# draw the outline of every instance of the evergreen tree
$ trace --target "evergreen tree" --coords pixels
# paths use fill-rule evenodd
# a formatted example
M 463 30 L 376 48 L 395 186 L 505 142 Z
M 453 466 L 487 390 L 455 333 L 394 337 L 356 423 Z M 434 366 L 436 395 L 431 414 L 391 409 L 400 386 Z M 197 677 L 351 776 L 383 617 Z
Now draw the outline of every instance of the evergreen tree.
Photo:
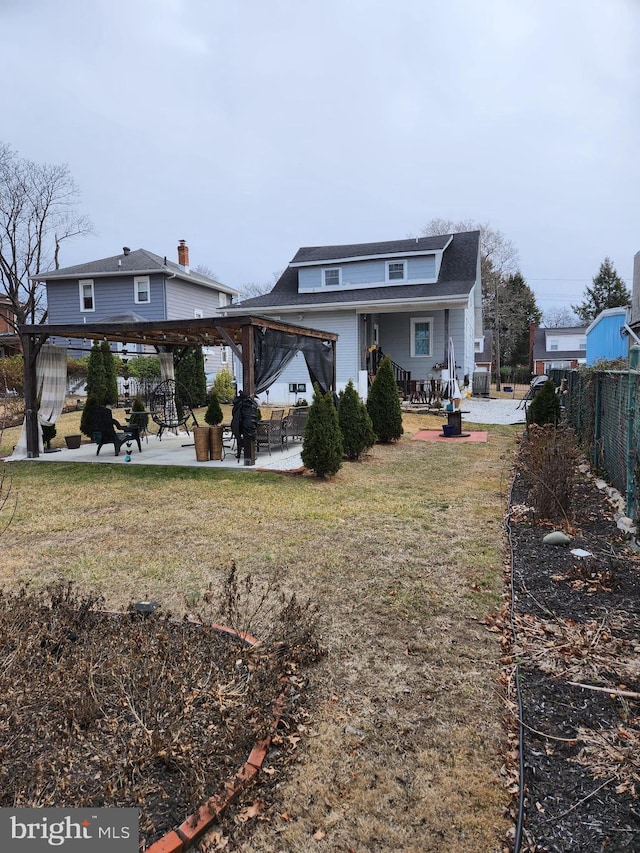
M 556 387 L 552 380 L 548 379 L 542 386 L 529 405 L 526 416 L 527 424 L 535 424 L 539 425 L 550 424 L 557 425 L 560 420 L 561 414 L 560 400 L 556 391 Z
M 338 411 L 339 425 L 342 433 L 344 454 L 350 460 L 358 460 L 362 453 L 373 446 L 376 438 L 368 411 L 365 405 L 361 400 L 350 379 L 345 389 L 340 395 Z
M 380 442 L 390 442 L 399 439 L 403 433 L 402 420 L 402 413 L 398 390 L 389 356 L 384 356 L 369 391 L 366 407 L 371 420 L 374 432 Z
M 179 391 L 185 390 L 188 399 L 180 400 L 181 403 L 197 407 L 204 405 L 206 401 L 206 378 L 204 370 L 204 358 L 201 347 L 193 347 L 174 353 L 175 376 Z
M 235 395 L 232 372 L 227 369 L 222 369 L 217 374 L 213 382 L 213 390 L 217 395 L 219 402 L 226 403 L 232 403 Z
M 501 366 L 508 366 L 514 368 L 518 366 L 529 365 L 530 331 L 530 322 L 539 327 L 542 319 L 542 314 L 536 303 L 535 295 L 520 272 L 507 278 L 504 284 L 500 289 L 499 300 L 500 344 L 501 348 L 500 361 Z
M 210 401 L 204 416 L 204 419 L 207 424 L 214 426 L 220 424 L 223 419 L 223 415 L 216 392 L 212 390 L 210 397 Z
M 577 314 L 583 324 L 588 325 L 604 309 L 630 305 L 631 301 L 631 294 L 625 283 L 618 275 L 610 260 L 607 256 L 600 267 L 598 275 L 593 278 L 593 286 L 585 288 L 585 298 L 579 306 L 572 306 L 573 311 Z
M 87 398 L 92 397 L 94 404 L 101 405 L 105 405 L 107 398 L 106 378 L 103 354 L 100 343 L 94 341 L 88 358 L 87 377 Z
M 304 465 L 315 472 L 317 477 L 333 476 L 342 467 L 343 447 L 337 411 L 335 407 L 331 390 L 323 396 L 316 384 L 312 404 L 310 408 L 303 443 L 301 457 Z
M 105 405 L 116 405 L 118 401 L 118 386 L 116 364 L 109 342 L 105 340 L 99 345 L 102 353 L 105 379 L 104 384 L 105 393 L 104 400 Z

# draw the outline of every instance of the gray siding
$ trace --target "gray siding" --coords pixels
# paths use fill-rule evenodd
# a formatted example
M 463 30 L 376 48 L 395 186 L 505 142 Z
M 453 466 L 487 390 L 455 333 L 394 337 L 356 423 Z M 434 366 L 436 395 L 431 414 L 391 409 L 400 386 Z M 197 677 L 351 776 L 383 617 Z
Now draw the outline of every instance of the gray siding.
M 432 375 L 437 376 L 433 371 L 433 363 L 446 361 L 447 349 L 445 338 L 444 312 L 440 310 L 430 310 L 426 308 L 412 313 L 394 313 L 379 315 L 380 345 L 384 353 L 401 366 L 410 371 L 413 379 L 422 380 Z M 432 318 L 433 324 L 432 356 L 427 357 L 411 357 L 411 320 L 419 317 Z M 458 372 L 461 380 L 464 373 L 465 345 L 466 334 L 464 309 L 449 309 L 449 336 L 453 337 L 456 362 L 461 366 Z
M 195 310 L 202 311 L 204 317 L 216 316 L 220 313 L 219 302 L 219 291 L 176 279 L 171 279 L 166 282 L 167 298 L 167 319 L 193 319 Z
M 299 292 L 323 286 L 322 269 L 338 267 L 342 270 L 342 285 L 344 289 L 375 284 L 388 285 L 386 281 L 386 260 L 382 259 L 352 262 L 333 265 L 327 264 L 323 266 L 303 267 L 298 270 Z M 434 279 L 436 267 L 434 255 L 409 258 L 407 268 L 408 282 Z M 403 258 L 394 259 L 399 261 Z
M 161 320 L 166 319 L 164 308 L 164 281 L 162 275 L 151 275 L 150 280 L 150 292 L 151 298 L 149 303 L 139 304 L 134 301 L 134 283 L 133 276 L 94 278 L 94 312 L 84 312 L 80 310 L 80 298 L 79 283 L 77 279 L 52 282 L 47 283 L 48 323 L 77 323 L 88 322 L 97 322 L 104 318 L 124 313 L 134 312 L 150 320 Z

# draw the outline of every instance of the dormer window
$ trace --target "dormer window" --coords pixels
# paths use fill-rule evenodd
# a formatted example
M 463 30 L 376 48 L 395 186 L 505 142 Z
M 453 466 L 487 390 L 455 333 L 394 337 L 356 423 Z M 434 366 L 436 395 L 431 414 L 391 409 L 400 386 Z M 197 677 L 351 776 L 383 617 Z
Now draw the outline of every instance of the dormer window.
M 387 261 L 386 265 L 387 281 L 406 281 L 406 260 L 401 261 Z
M 327 268 L 323 270 L 323 282 L 325 287 L 339 287 L 341 284 L 341 268 Z

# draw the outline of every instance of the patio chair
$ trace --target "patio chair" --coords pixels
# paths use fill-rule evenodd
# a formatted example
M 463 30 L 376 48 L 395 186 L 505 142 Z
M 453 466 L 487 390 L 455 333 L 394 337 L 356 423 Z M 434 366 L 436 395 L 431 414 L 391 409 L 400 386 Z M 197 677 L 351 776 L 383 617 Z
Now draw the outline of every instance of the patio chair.
M 271 448 L 275 447 L 281 450 L 285 449 L 288 445 L 287 437 L 286 420 L 284 414 L 284 409 L 272 409 L 270 419 L 257 422 L 256 445 L 256 449 L 259 453 L 261 448 L 266 446 L 270 456 L 271 454 Z
M 310 407 L 299 406 L 301 407 L 294 407 L 290 410 L 286 420 L 286 430 L 287 438 L 293 441 L 301 441 L 303 440 Z
M 166 380 L 158 385 L 153 392 L 150 406 L 151 416 L 154 422 L 159 426 L 158 439 L 161 440 L 164 430 L 172 430 L 177 434 L 179 427 L 184 427 L 185 431 L 190 435 L 187 423 L 190 416 L 193 420 L 193 426 L 198 426 L 198 422 L 193 412 L 187 390 L 173 380 Z
M 90 417 L 91 430 L 97 445 L 96 455 L 99 455 L 101 448 L 106 444 L 113 444 L 115 449 L 115 455 L 118 456 L 122 445 L 128 442 L 136 441 L 140 453 L 142 449 L 141 446 L 139 428 L 133 425 L 122 426 L 113 416 L 113 411 L 106 406 L 92 406 Z

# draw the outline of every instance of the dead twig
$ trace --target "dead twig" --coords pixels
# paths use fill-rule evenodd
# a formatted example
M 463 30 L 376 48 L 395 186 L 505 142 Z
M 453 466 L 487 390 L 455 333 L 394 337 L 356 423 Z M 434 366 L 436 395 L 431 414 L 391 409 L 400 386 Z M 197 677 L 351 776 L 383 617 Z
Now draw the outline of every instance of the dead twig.
M 568 685 L 576 686 L 585 689 L 630 698 L 640 698 L 640 694 L 639 692 L 603 687 L 581 683 L 580 682 L 568 681 Z
M 556 821 L 566 816 L 592 797 L 602 789 L 613 781 L 615 781 L 615 777 L 608 779 L 594 790 L 574 804 L 570 808 L 559 814 L 552 817 L 547 818 L 542 822 L 548 823 Z

